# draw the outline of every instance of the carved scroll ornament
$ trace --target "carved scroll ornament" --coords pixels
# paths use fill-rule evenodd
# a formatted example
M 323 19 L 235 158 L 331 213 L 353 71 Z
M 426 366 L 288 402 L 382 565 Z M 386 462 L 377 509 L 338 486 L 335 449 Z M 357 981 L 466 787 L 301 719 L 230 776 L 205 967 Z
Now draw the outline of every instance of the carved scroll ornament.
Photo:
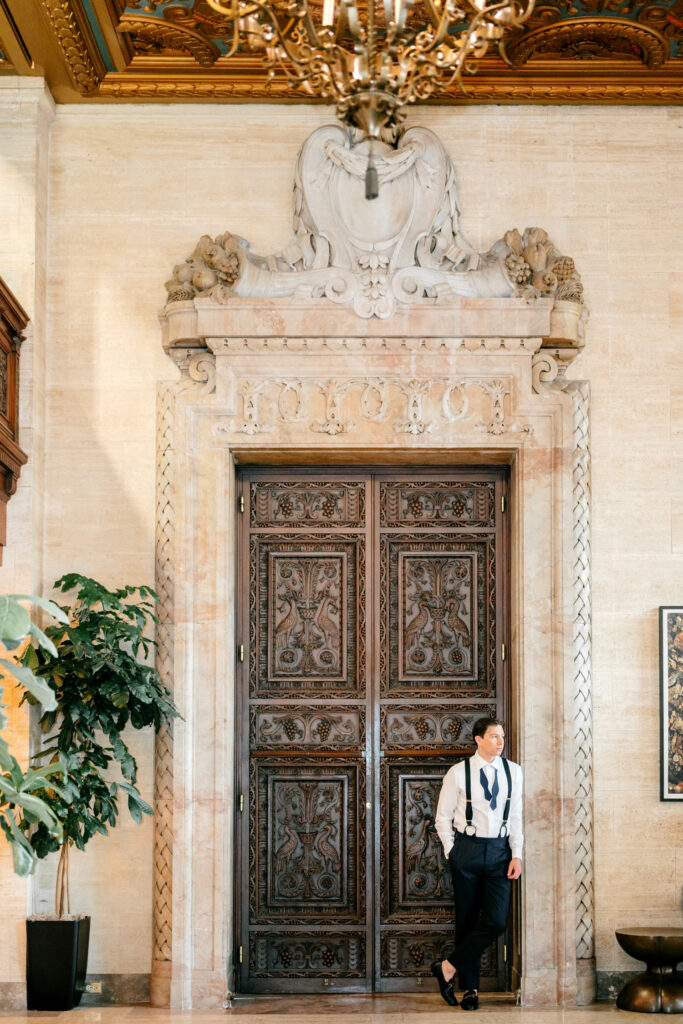
M 373 143 L 380 186 L 377 200 L 365 200 L 363 180 L 367 159 L 366 143 L 355 144 L 339 126 L 333 125 L 316 130 L 304 144 L 299 155 L 294 188 L 294 235 L 284 251 L 266 258 L 253 253 L 247 240 L 228 232 L 213 238 L 203 235 L 190 257 L 176 267 L 166 285 L 170 303 L 202 297 L 224 305 L 234 297 L 309 297 L 351 306 L 360 317 L 389 318 L 401 305 L 425 302 L 447 304 L 457 297 L 549 297 L 582 305 L 582 287 L 572 259 L 559 253 L 543 229 L 511 230 L 485 253 L 477 253 L 461 235 L 454 168 L 439 139 L 426 128 L 412 127 L 403 134 L 395 149 L 383 143 Z

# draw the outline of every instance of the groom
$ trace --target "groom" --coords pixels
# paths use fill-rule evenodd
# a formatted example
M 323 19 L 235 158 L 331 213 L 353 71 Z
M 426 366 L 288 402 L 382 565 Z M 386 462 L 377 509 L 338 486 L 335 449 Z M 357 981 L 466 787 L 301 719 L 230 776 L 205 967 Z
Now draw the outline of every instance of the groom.
M 473 726 L 473 736 L 477 749 L 474 755 L 452 766 L 444 777 L 437 808 L 435 824 L 452 872 L 455 901 L 455 944 L 444 959 L 433 963 L 430 968 L 438 981 L 442 997 L 451 1005 L 457 1005 L 456 987 L 465 992 L 460 1003 L 463 1010 L 476 1010 L 478 1006 L 479 960 L 481 955 L 506 926 L 513 880 L 520 877 L 522 870 L 522 772 L 520 766 L 501 757 L 504 744 L 503 724 L 495 718 L 481 718 Z

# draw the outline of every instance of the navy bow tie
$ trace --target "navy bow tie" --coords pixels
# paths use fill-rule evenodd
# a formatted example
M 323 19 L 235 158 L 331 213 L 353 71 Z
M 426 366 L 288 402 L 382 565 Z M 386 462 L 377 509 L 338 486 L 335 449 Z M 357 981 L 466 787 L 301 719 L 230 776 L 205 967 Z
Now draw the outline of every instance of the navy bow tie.
M 499 790 L 498 776 L 497 769 L 494 769 L 494 779 L 491 791 L 489 791 L 487 776 L 483 767 L 480 770 L 480 779 L 482 788 L 486 799 L 490 804 L 491 809 L 495 810 L 497 801 L 497 797 Z

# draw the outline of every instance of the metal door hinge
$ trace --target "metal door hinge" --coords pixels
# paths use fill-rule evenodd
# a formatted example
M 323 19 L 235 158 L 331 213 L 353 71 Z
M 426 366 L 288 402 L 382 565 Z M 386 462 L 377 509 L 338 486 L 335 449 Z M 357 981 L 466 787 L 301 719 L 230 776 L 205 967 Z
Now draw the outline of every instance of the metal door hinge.
M 243 962 L 243 948 L 240 944 L 239 951 L 239 963 L 242 964 Z
M 243 644 L 239 644 L 241 645 L 238 645 L 238 660 L 241 662 L 245 661 L 244 660 L 245 650 Z
M 506 658 L 506 647 L 504 643 L 501 646 L 501 661 L 505 662 Z
M 239 801 L 239 809 L 240 813 L 243 813 L 244 809 L 244 794 L 240 794 Z
M 243 495 L 239 495 L 239 511 L 244 514 L 245 508 L 245 499 Z
M 507 946 L 505 943 L 503 946 L 503 958 L 505 963 L 507 963 Z
M 501 497 L 501 513 L 505 513 L 506 509 L 506 499 L 504 494 L 502 494 Z

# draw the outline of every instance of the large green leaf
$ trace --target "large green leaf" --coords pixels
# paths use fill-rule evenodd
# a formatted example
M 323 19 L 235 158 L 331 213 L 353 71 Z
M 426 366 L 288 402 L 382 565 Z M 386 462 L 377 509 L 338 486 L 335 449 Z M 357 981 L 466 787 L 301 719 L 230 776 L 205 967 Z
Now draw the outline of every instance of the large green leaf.
M 0 767 L 5 771 L 9 771 L 15 761 L 9 750 L 9 746 L 4 738 L 0 735 Z
M 12 676 L 36 698 L 46 711 L 53 711 L 57 705 L 57 699 L 52 688 L 41 677 L 36 675 L 24 665 L 16 665 L 0 656 L 0 676 L 7 677 L 7 675 Z
M 35 819 L 43 823 L 50 831 L 54 832 L 61 833 L 62 829 L 56 815 L 47 805 L 42 799 L 31 794 L 23 792 L 15 792 L 10 802 L 21 808 Z M 0 775 L 0 790 L 2 790 L 3 777 Z
M 21 643 L 29 632 L 31 622 L 28 611 L 11 596 L 0 595 L 0 639 L 7 649 L 13 649 Z
M 52 617 L 62 624 L 68 625 L 69 619 L 65 611 L 53 601 L 34 595 L 21 595 L 15 594 L 9 596 L 15 600 L 27 601 L 40 607 Z
M 7 674 L 16 678 L 43 706 L 45 710 L 50 711 L 56 708 L 57 704 L 55 693 L 41 677 L 37 676 L 28 668 L 22 665 L 17 665 L 4 659 L 0 658 L 0 664 L 7 672 L 0 671 L 0 675 L 7 676 Z
M 21 877 L 25 877 L 29 875 L 33 872 L 36 862 L 36 855 L 26 835 L 19 830 L 11 816 L 8 816 L 7 820 L 11 834 L 11 842 L 14 872 Z
M 30 634 L 36 638 L 41 647 L 45 648 L 54 658 L 58 657 L 57 650 L 53 642 L 35 623 L 31 622 L 29 630 Z

